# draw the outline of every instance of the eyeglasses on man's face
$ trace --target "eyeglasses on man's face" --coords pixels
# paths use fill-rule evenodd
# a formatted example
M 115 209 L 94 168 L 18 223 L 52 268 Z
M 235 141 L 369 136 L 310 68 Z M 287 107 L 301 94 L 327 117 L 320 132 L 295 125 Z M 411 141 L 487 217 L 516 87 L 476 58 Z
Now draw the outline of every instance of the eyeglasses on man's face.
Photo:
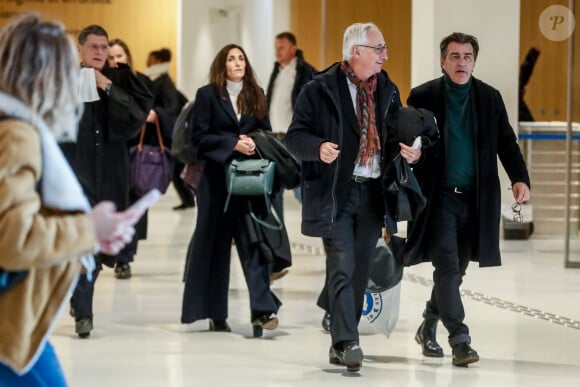
M 102 51 L 106 51 L 109 49 L 109 45 L 108 44 L 104 44 L 90 43 L 91 44 L 87 44 L 87 47 L 93 51 L 96 51 L 100 49 Z
M 380 55 L 388 49 L 388 46 L 386 45 L 372 46 L 359 44 L 359 45 L 356 46 L 370 48 L 374 50 L 374 52 L 378 55 Z

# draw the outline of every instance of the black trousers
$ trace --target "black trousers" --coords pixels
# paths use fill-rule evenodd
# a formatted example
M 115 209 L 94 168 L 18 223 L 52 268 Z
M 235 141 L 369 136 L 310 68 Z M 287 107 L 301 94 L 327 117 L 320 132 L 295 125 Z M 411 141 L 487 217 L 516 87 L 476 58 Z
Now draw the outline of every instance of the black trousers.
M 188 254 L 184 277 L 185 284 L 183 293 L 181 323 L 188 323 L 207 318 L 224 321 L 228 316 L 229 285 L 232 239 L 234 240 L 248 289 L 252 321 L 262 315 L 276 313 L 281 305 L 281 302 L 271 289 L 269 283 L 270 270 L 268 264 L 262 263 L 257 246 L 251 241 L 247 231 L 247 200 L 239 196 L 233 196 L 228 211 L 224 214 L 222 206 L 199 206 L 198 222 L 188 249 Z M 199 218 L 217 222 L 217 224 L 201 224 Z M 209 191 L 208 185 L 200 186 L 200 189 Z M 207 192 L 201 197 L 210 197 Z
M 440 318 L 449 333 L 449 342 L 451 346 L 464 342 L 470 342 L 469 329 L 464 323 L 465 314 L 460 292 L 460 286 L 473 253 L 476 227 L 475 204 L 474 196 L 469 193 L 457 193 L 450 189 L 442 189 L 433 205 L 435 205 L 434 222 L 431 228 L 433 232 L 430 238 L 430 249 L 433 253 L 432 262 L 434 269 L 433 277 L 434 283 L 430 299 L 427 303 L 424 314 L 424 318 Z
M 70 304 L 76 321 L 86 318 L 93 319 L 93 300 L 95 284 L 96 281 L 102 268 L 102 264 L 98 263 L 92 274 L 92 281 L 88 281 L 86 273 L 81 275 L 70 300 Z
M 326 289 L 331 320 L 330 331 L 332 339 L 332 345 L 338 348 L 344 343 L 351 342 L 359 342 L 358 325 L 362 311 L 365 291 L 367 286 L 369 275 L 369 261 L 374 251 L 378 239 L 381 234 L 384 210 L 379 179 L 375 179 L 364 183 L 350 182 L 350 189 L 346 206 L 337 217 L 331 237 L 323 237 L 324 246 L 327 253 L 326 264 Z

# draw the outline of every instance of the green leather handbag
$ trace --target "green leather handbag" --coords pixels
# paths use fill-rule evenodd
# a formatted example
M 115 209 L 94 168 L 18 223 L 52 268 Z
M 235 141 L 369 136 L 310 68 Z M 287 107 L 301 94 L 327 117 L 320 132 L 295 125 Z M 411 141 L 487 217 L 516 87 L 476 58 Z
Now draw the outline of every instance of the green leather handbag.
M 234 159 L 230 164 L 226 166 L 225 177 L 228 194 L 224 208 L 224 213 L 227 209 L 230 201 L 231 195 L 250 196 L 264 196 L 267 209 L 274 217 L 276 224 L 272 225 L 257 217 L 251 207 L 251 203 L 248 200 L 249 214 L 255 221 L 268 228 L 278 230 L 282 229 L 282 224 L 271 204 L 270 197 L 273 188 L 276 163 L 270 160 L 261 158 L 259 159 Z
M 226 170 L 226 183 L 229 193 L 233 195 L 253 196 L 270 195 L 272 191 L 275 172 L 275 163 L 266 159 L 234 159 L 228 166 Z

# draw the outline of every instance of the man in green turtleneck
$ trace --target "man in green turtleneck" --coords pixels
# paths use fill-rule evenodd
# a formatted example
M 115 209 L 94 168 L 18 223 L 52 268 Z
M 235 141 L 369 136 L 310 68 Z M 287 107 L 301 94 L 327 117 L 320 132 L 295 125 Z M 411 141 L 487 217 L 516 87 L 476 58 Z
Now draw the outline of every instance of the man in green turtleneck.
M 408 265 L 430 260 L 434 267 L 434 287 L 423 314 L 424 319 L 415 336 L 425 356 L 443 357 L 443 350 L 436 340 L 436 326 L 440 319 L 449 333 L 448 338 L 452 351 L 454 366 L 465 366 L 479 360 L 479 354 L 470 346 L 471 340 L 468 327 L 464 322 L 465 315 L 459 288 L 470 260 L 478 261 L 481 267 L 500 266 L 499 231 L 501 199 L 497 160 L 498 156 L 510 179 L 514 199 L 518 204 L 530 199 L 530 181 L 528 172 L 514 132 L 509 123 L 507 113 L 499 91 L 472 76 L 479 49 L 478 40 L 473 36 L 462 33 L 453 33 L 442 40 L 440 46 L 440 60 L 443 76 L 412 89 L 407 102 L 410 106 L 431 110 L 436 116 L 441 134 L 438 144 L 424 153 L 422 159 L 413 169 L 428 200 L 427 207 L 417 219 L 409 224 L 405 260 Z

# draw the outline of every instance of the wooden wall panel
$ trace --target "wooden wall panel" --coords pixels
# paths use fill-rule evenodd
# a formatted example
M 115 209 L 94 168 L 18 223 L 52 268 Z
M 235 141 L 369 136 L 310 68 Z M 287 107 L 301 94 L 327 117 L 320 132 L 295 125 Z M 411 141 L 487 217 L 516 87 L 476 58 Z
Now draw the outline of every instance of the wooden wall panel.
M 525 99 L 536 120 L 541 121 L 566 121 L 566 102 L 568 47 L 568 41 L 555 42 L 545 38 L 539 29 L 538 19 L 542 11 L 548 6 L 557 4 L 569 6 L 568 0 L 521 0 L 520 47 L 520 64 L 531 46 L 538 46 L 541 52 L 526 90 Z M 575 101 L 580 101 L 580 80 L 576 78 L 574 82 L 574 89 Z M 574 108 L 573 121 L 580 121 L 580 108 Z M 577 58 L 580 53 L 579 40 L 578 36 L 575 41 L 575 54 Z M 575 75 L 580 73 L 580 61 L 575 59 Z M 576 0 L 576 10 L 580 5 L 580 1 Z M 580 107 L 580 103 L 576 102 L 574 107 Z M 575 24 L 578 29 L 578 17 Z
M 306 61 L 319 70 L 323 69 L 323 59 L 322 54 L 324 51 L 322 47 L 322 36 L 323 32 L 322 25 L 322 0 L 292 0 L 290 20 L 291 31 L 296 35 L 298 47 L 303 50 Z
M 128 44 L 133 56 L 134 65 L 137 70 L 142 71 L 146 68 L 146 59 L 150 51 L 165 47 L 171 48 L 173 54 L 177 56 L 177 0 L 131 0 L 115 1 L 111 0 L 91 1 L 63 0 L 49 1 L 38 2 L 14 2 L 0 1 L 2 5 L 0 12 L 0 27 L 4 25 L 10 18 L 18 13 L 35 11 L 39 13 L 43 19 L 59 20 L 64 24 L 69 32 L 76 38 L 81 29 L 90 24 L 99 24 L 107 30 L 110 39 L 121 38 Z M 175 79 L 177 61 L 173 58 L 170 69 L 170 75 Z
M 389 47 L 388 58 L 384 68 L 399 87 L 401 91 L 401 96 L 404 104 L 410 89 L 411 28 L 411 2 L 394 0 L 367 0 L 363 1 L 341 0 L 327 0 L 325 9 L 323 10 L 326 23 L 322 27 L 322 39 L 318 42 L 317 38 L 311 39 L 309 48 L 316 49 L 324 55 L 319 68 L 324 68 L 342 59 L 342 42 L 344 30 L 351 24 L 357 22 L 374 22 L 382 32 Z M 318 33 L 316 25 L 320 25 L 320 18 L 312 20 L 313 8 L 323 3 L 321 0 L 292 0 L 291 7 L 291 25 L 294 30 L 307 31 L 313 31 L 308 36 Z

